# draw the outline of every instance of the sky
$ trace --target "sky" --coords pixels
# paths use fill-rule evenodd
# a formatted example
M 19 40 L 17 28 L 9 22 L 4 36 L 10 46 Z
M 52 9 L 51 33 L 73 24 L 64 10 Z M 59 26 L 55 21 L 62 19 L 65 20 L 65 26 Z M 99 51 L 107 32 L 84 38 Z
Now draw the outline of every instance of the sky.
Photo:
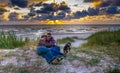
M 71 23 L 73 23 L 77 21 L 79 23 L 83 21 L 84 22 L 90 21 L 92 22 L 96 20 L 97 17 L 97 21 L 102 19 L 103 21 L 107 21 L 111 19 L 111 20 L 115 21 L 115 20 L 119 21 L 120 7 L 120 0 L 4 0 L 0 0 L 0 21 L 3 20 L 8 21 L 25 20 L 44 21 L 50 24 L 64 23 L 68 23 L 68 20 Z M 108 17 L 111 16 L 112 14 L 112 17 Z M 55 1 L 55 3 L 53 2 Z
M 66 2 L 73 12 L 74 11 L 81 11 L 87 9 L 91 6 L 91 3 L 84 3 L 83 0 L 62 0 Z M 10 8 L 7 9 L 11 11 L 11 12 L 15 12 L 28 13 L 29 11 L 29 9 L 25 8 L 21 8 L 21 10 L 15 10 L 15 9 L 10 7 Z M 52 0 L 48 0 L 48 1 L 43 2 L 45 3 L 52 3 L 54 1 Z M 63 1 L 61 0 L 56 0 L 56 3 L 61 3 Z M 32 3 L 31 1 L 30 4 Z M 39 0 L 38 1 L 39 3 Z M 34 1 L 33 2 L 34 4 Z M 76 6 L 75 7 L 75 5 L 76 5 Z M 37 8 L 37 7 L 36 6 L 36 8 Z

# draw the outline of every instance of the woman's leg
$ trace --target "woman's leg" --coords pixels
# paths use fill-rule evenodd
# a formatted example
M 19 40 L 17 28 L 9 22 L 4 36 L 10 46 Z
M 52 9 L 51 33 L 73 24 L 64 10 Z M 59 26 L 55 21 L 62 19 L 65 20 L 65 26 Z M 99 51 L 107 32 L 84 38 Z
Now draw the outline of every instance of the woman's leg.
M 50 50 L 44 46 L 41 46 L 37 48 L 37 54 L 40 56 L 45 54 Z
M 52 61 L 52 59 L 53 61 L 55 57 L 49 49 L 44 46 L 41 46 L 37 48 L 37 53 L 38 55 L 43 57 L 44 58 L 45 58 L 48 63 Z

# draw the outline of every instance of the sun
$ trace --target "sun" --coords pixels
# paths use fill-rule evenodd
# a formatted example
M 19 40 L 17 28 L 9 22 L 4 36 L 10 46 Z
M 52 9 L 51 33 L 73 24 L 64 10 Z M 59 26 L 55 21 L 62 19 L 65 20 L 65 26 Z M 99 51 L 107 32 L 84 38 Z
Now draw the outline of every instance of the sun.
M 56 25 L 62 24 L 64 23 L 60 20 L 47 20 L 47 24 L 54 25 L 55 25 L 58 24 Z

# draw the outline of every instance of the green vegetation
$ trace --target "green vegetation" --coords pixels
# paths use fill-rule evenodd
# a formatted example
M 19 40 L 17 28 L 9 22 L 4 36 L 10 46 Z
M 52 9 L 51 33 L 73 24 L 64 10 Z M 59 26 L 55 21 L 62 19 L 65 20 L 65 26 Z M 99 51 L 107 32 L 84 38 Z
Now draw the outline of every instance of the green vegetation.
M 5 49 L 3 48 L 10 49 L 14 49 L 14 48 L 23 46 L 30 40 L 27 38 L 24 40 L 20 39 L 22 38 L 17 38 L 13 32 L 11 33 L 7 33 L 1 32 L 0 35 L 0 48 Z
M 120 70 L 118 69 L 114 69 L 112 70 L 111 70 L 105 73 L 120 73 Z
M 101 59 L 102 57 L 103 59 L 103 55 L 101 55 L 102 53 L 99 54 L 98 52 L 95 52 L 89 49 L 80 49 L 79 47 L 75 48 L 77 47 L 72 47 L 71 52 L 68 56 L 67 54 L 67 59 L 70 61 L 75 60 L 79 60 L 85 63 L 86 66 L 93 66 L 99 63 Z M 80 55 L 80 56 L 79 57 L 79 55 Z M 93 58 L 90 58 L 91 57 Z
M 38 37 L 38 38 L 33 40 L 29 40 L 26 44 L 26 46 L 37 46 L 38 43 L 40 39 L 40 37 Z
M 76 36 L 71 37 L 74 39 L 80 39 Z
M 10 64 L 10 65 L 7 66 L 3 68 L 4 72 L 5 73 L 11 72 L 14 73 L 29 73 L 28 69 L 25 67 L 14 67 L 14 66 Z
M 77 56 L 77 55 L 79 48 L 73 47 L 72 46 L 71 52 L 70 52 L 68 56 L 67 54 L 67 59 L 72 61 L 73 60 L 77 59 L 78 60 L 82 60 L 83 61 L 84 60 L 85 62 L 85 58 L 84 58 Z
M 82 45 L 80 48 L 85 49 L 89 49 L 92 50 L 90 49 L 100 51 L 110 55 L 118 57 L 120 60 L 120 52 L 119 54 L 120 48 L 120 30 L 116 31 L 104 31 L 96 33 L 86 39 L 88 42 Z
M 94 46 L 98 45 L 103 46 L 108 46 L 114 43 L 120 45 L 120 30 L 116 31 L 104 31 L 96 33 L 91 36 L 87 38 L 88 42 L 87 45 L 90 46 Z
M 86 63 L 87 66 L 90 65 L 92 66 L 97 64 L 100 60 L 98 59 L 90 59 L 92 60 L 88 60 Z
M 74 38 L 70 37 L 65 37 L 67 38 L 57 39 L 57 42 L 60 44 L 62 44 L 70 42 L 74 42 Z
M 70 60 L 81 59 L 80 57 L 75 54 L 72 54 L 72 53 L 66 57 L 68 58 L 66 59 Z
M 27 70 L 23 69 L 19 69 L 18 73 L 29 73 Z

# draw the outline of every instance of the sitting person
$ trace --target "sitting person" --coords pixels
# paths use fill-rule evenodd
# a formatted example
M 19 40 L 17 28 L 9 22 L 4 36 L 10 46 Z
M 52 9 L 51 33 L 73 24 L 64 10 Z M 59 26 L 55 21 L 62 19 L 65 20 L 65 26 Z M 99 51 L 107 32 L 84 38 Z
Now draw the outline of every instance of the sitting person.
M 37 53 L 39 55 L 46 59 L 48 63 L 52 63 L 55 59 L 56 60 L 57 57 L 57 61 L 63 60 L 58 56 L 62 56 L 63 55 L 60 51 L 60 47 L 56 45 L 56 43 L 52 36 L 51 37 L 51 33 L 46 34 L 48 35 L 43 35 L 40 40 L 38 44 Z M 59 58 L 58 59 L 58 57 L 59 57 Z
M 41 56 L 46 59 L 46 61 L 50 64 L 55 58 L 55 57 L 50 50 L 51 49 L 49 49 L 45 46 L 46 44 L 46 35 L 42 35 L 40 40 L 39 41 L 37 49 L 37 53 L 40 57 Z
M 56 41 L 54 39 L 51 34 L 52 33 L 47 33 L 46 45 L 47 43 L 46 47 L 50 48 L 50 49 L 52 52 L 54 56 L 64 56 L 64 54 L 60 52 L 60 47 L 58 46 L 57 45 Z M 48 44 L 49 44 L 49 45 L 48 46 Z

